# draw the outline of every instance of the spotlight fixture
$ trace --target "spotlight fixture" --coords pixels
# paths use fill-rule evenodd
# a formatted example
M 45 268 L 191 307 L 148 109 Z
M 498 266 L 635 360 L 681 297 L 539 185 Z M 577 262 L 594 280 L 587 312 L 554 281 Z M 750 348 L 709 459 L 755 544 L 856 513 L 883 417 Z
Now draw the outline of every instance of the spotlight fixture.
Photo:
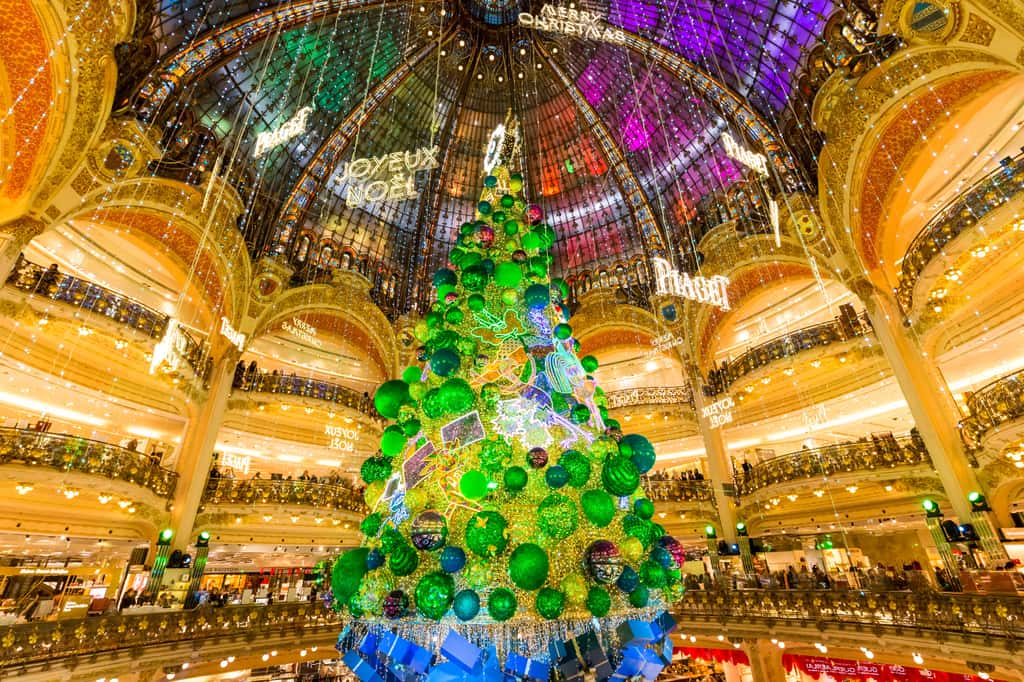
M 108 504 L 113 498 L 113 496 L 107 493 L 102 493 L 98 495 L 98 501 L 102 504 Z
M 29 483 L 18 483 L 15 487 L 19 495 L 24 495 L 30 492 L 34 489 L 33 485 Z
M 915 664 L 922 665 L 924 660 L 922 655 L 917 652 L 912 653 L 912 658 Z

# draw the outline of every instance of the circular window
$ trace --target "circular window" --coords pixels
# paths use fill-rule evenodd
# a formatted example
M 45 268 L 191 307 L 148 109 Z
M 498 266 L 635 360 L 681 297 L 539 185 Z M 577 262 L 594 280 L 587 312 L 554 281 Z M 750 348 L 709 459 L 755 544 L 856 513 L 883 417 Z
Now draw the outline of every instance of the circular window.
M 947 27 L 949 20 L 949 10 L 941 5 L 931 2 L 914 2 L 910 11 L 909 22 L 910 28 L 915 32 L 921 34 L 932 34 L 940 32 Z

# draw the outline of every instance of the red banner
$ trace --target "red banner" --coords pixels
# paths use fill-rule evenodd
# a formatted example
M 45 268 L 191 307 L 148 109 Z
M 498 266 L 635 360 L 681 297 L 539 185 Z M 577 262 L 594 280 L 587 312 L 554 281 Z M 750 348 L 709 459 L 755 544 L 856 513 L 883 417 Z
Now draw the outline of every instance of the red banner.
M 674 653 L 701 660 L 736 664 L 749 665 L 749 659 L 744 651 L 737 649 L 715 649 L 696 647 L 674 647 Z
M 899 665 L 823 657 L 817 657 L 792 654 L 783 654 L 783 666 L 790 670 L 797 669 L 816 679 L 826 674 L 839 680 L 876 680 L 880 682 L 985 682 L 982 678 L 972 675 L 907 667 Z

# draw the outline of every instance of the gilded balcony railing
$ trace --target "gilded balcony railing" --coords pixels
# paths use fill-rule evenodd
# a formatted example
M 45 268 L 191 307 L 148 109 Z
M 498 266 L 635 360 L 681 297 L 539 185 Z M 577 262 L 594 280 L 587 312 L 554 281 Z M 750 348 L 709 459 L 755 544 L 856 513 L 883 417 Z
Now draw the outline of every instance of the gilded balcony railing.
M 965 231 L 973 227 L 987 215 L 1024 190 L 1024 154 L 1004 162 L 995 170 L 974 184 L 970 189 L 957 195 L 942 208 L 926 225 L 911 243 L 901 264 L 896 298 L 904 312 L 909 313 L 913 305 L 913 290 L 921 273 L 932 259 L 942 251 L 944 247 Z
M 178 478 L 177 473 L 161 467 L 144 454 L 114 445 L 74 436 L 0 427 L 0 464 L 14 464 L 58 470 L 64 472 L 77 472 L 124 481 L 147 488 L 160 497 L 169 498 L 174 491 Z
M 803 450 L 773 458 L 753 466 L 748 470 L 741 469 L 735 472 L 736 490 L 739 495 L 748 495 L 768 486 L 809 478 L 843 473 L 864 471 L 930 463 L 930 459 L 922 439 L 914 435 L 897 438 L 888 437 L 834 444 L 813 449 Z
M 299 480 L 247 479 L 212 478 L 208 482 L 202 500 L 205 505 L 231 504 L 248 505 L 262 504 L 303 506 L 327 510 L 343 510 L 362 514 L 368 512 L 361 492 L 340 484 Z
M 1024 417 L 1024 369 L 997 379 L 972 394 L 967 400 L 969 416 L 962 420 L 959 425 L 962 440 L 971 451 L 981 449 L 983 438 L 987 432 L 1007 422 Z
M 693 396 L 689 385 L 681 386 L 657 387 L 644 387 L 618 390 L 606 393 L 607 408 L 611 409 L 634 406 L 655 405 L 693 406 Z
M 169 320 L 168 316 L 131 299 L 99 285 L 61 272 L 54 267 L 45 268 L 21 257 L 7 282 L 22 291 L 63 303 L 100 315 L 158 340 L 164 336 Z M 179 327 L 178 331 L 184 340 L 185 349 L 184 358 L 202 380 L 208 380 L 212 367 L 212 363 L 202 345 Z
M 709 502 L 713 500 L 711 482 L 706 480 L 697 480 L 662 478 L 655 475 L 642 477 L 642 485 L 648 496 L 652 501 L 689 502 Z
M 244 375 L 236 377 L 234 389 L 254 393 L 283 394 L 317 399 L 336 403 L 364 413 L 375 418 L 379 418 L 370 395 L 347 387 L 308 377 L 262 372 L 252 376 Z
M 866 314 L 862 313 L 849 321 L 841 316 L 829 321 L 802 328 L 773 339 L 747 350 L 741 355 L 723 364 L 719 372 L 725 382 L 719 387 L 723 390 L 744 376 L 781 359 L 791 357 L 803 351 L 867 335 L 872 331 Z
M 1024 598 L 1014 596 L 943 593 L 930 591 L 877 593 L 856 591 L 750 590 L 716 590 L 706 591 L 688 590 L 672 609 L 684 622 L 710 621 L 723 626 L 769 622 L 779 625 L 791 624 L 818 630 L 826 626 L 883 627 L 905 628 L 920 633 L 970 634 L 1019 640 L 1024 632 Z
M 24 623 L 0 628 L 0 669 L 80 655 L 94 656 L 107 652 L 134 650 L 144 647 L 187 641 L 199 646 L 205 641 L 238 635 L 267 640 L 276 635 L 340 631 L 341 616 L 318 603 L 294 602 L 281 602 L 270 605 L 244 605 L 215 608 L 204 606 L 190 611 L 170 610 L 138 615 L 121 614 L 75 619 Z

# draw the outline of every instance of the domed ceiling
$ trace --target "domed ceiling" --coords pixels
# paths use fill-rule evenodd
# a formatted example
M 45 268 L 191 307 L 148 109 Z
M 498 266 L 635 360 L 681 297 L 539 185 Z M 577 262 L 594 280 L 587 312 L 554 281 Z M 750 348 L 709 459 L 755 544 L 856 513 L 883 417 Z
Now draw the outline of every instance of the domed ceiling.
M 472 217 L 484 170 L 484 154 L 493 130 L 512 116 L 521 129 L 520 163 L 530 194 L 541 204 L 558 233 L 555 268 L 563 275 L 666 250 L 691 251 L 694 236 L 684 227 L 708 195 L 721 192 L 751 172 L 725 154 L 722 135 L 727 133 L 753 151 L 775 154 L 765 192 L 799 184 L 774 132 L 791 92 L 802 55 L 811 48 L 836 8 L 831 0 L 616 0 L 552 3 L 554 7 L 590 12 L 620 31 L 612 42 L 521 26 L 520 13 L 541 14 L 543 3 L 526 0 L 285 0 L 160 0 L 157 34 L 161 57 L 135 105 L 143 113 L 187 103 L 196 122 L 216 133 L 222 170 L 229 177 L 246 177 L 250 213 L 243 229 L 261 232 L 252 242 L 260 252 L 284 254 L 306 274 L 339 259 L 346 249 L 393 273 L 425 273 L 443 264 L 459 225 Z M 349 161 L 435 147 L 437 168 L 415 173 L 416 198 L 349 205 L 344 169 Z M 304 130 L 255 157 L 258 136 L 293 122 L 308 107 Z M 415 300 L 417 278 L 400 275 L 396 281 L 406 301 Z

